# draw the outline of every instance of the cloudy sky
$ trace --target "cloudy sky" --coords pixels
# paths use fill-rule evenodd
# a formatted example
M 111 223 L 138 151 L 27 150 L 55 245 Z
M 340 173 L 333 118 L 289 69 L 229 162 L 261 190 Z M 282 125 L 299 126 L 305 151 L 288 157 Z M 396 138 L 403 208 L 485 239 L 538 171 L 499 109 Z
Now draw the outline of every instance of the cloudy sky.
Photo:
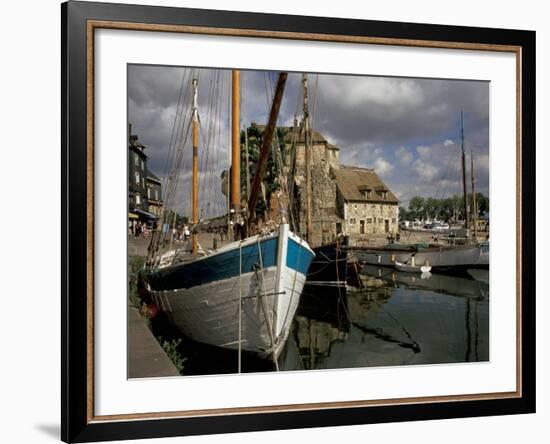
M 313 127 L 340 148 L 340 163 L 374 168 L 405 205 L 413 195 L 443 197 L 460 192 L 460 111 L 464 111 L 465 144 L 468 155 L 472 149 L 476 162 L 477 190 L 488 195 L 489 179 L 489 82 L 333 75 L 309 75 L 310 107 L 313 112 Z M 162 179 L 165 173 L 167 156 L 171 142 L 178 103 L 184 102 L 190 91 L 191 78 L 199 76 L 199 111 L 201 119 L 201 145 L 209 147 L 201 152 L 201 193 L 208 191 L 209 213 L 219 211 L 224 204 L 220 194 L 219 173 L 226 167 L 229 139 L 228 107 L 230 71 L 185 68 L 133 65 L 128 68 L 128 116 L 132 129 L 146 147 L 150 169 Z M 267 95 L 271 95 L 278 73 L 242 71 L 242 128 L 251 122 L 266 123 L 269 106 Z M 290 73 L 287 82 L 278 124 L 291 124 L 296 113 L 300 118 L 302 95 L 301 73 Z M 190 162 L 185 162 L 180 187 L 188 191 Z M 182 192 L 180 200 L 185 201 L 188 193 Z M 186 150 L 191 158 L 190 143 Z

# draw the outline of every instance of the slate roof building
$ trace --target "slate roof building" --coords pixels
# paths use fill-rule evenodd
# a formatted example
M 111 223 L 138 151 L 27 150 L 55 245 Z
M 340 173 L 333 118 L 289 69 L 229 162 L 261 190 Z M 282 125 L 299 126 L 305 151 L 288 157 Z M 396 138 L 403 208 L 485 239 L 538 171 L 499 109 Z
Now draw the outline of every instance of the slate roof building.
M 145 221 L 157 219 L 161 214 L 163 204 L 162 199 L 161 181 L 147 166 L 148 157 L 145 153 L 146 148 L 140 141 L 137 135 L 132 134 L 132 127 L 129 123 L 128 130 L 128 210 L 130 219 L 138 218 Z
M 132 127 L 130 123 L 128 130 L 128 182 L 128 188 L 129 198 L 128 200 L 129 212 L 136 210 L 148 211 L 146 179 L 147 171 L 146 166 L 148 157 L 145 153 L 145 146 L 139 140 L 137 135 L 132 134 Z
M 373 169 L 342 165 L 334 171 L 336 182 L 336 202 L 338 213 L 344 221 L 344 233 L 351 235 L 394 233 L 398 230 L 399 212 L 399 200 L 395 195 L 379 177 Z
M 313 130 L 311 139 L 312 219 L 313 246 L 329 241 L 341 232 L 356 237 L 363 235 L 397 232 L 399 212 L 399 202 L 396 196 L 379 177 L 373 169 L 341 165 L 339 158 L 340 149 L 325 138 L 320 132 Z M 302 123 L 295 122 L 295 126 L 278 127 L 283 133 L 285 149 L 283 158 L 285 175 L 294 177 L 291 191 L 294 204 L 294 216 L 301 234 L 306 234 L 306 200 L 305 141 Z M 258 126 L 262 131 L 264 126 Z
M 163 205 L 161 189 L 161 181 L 152 171 L 148 170 L 146 176 L 146 177 L 148 208 L 148 212 L 158 217 L 162 216 L 162 211 Z

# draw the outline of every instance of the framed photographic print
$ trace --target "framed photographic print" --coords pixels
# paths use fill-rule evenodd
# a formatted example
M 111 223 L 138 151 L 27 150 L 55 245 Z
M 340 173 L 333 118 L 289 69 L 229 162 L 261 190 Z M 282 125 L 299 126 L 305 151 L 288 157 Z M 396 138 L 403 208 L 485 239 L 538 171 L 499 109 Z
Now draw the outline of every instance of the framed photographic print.
M 535 32 L 524 31 L 68 1 L 62 5 L 62 191 L 63 195 L 62 334 L 62 440 L 81 442 L 535 412 Z

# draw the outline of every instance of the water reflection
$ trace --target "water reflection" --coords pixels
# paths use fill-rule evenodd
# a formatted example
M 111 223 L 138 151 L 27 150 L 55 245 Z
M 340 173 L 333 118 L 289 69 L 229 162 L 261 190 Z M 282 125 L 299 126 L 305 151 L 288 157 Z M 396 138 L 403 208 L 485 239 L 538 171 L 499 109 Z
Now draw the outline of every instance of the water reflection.
M 362 288 L 350 287 L 344 292 L 331 288 L 317 288 L 304 294 L 294 326 L 294 340 L 301 359 L 301 367 L 307 369 L 351 368 L 357 367 L 485 361 L 489 359 L 488 272 L 478 281 L 467 275 L 453 276 L 435 274 L 427 276 L 398 272 L 392 269 L 367 266 L 361 273 Z M 283 365 L 287 369 L 292 369 L 292 365 Z
M 305 286 L 293 326 L 294 334 L 290 341 L 294 338 L 303 369 L 311 369 L 322 368 L 323 363 L 330 355 L 332 343 L 346 341 L 351 326 L 347 304 L 346 291 L 345 287 Z M 284 367 L 288 369 L 289 365 L 285 361 L 283 356 Z
M 477 280 L 468 275 L 452 276 L 437 274 L 422 277 L 416 274 L 397 272 L 393 269 L 368 266 L 361 270 L 360 278 L 355 284 L 359 286 L 335 287 L 305 286 L 293 325 L 293 330 L 279 359 L 279 368 L 284 371 L 422 364 L 429 364 L 488 361 L 489 357 L 489 295 L 488 272 L 475 273 Z M 185 340 L 181 351 L 186 359 L 184 373 L 192 375 L 231 373 L 237 373 L 237 357 L 235 352 L 202 345 Z M 274 371 L 274 363 L 246 354 L 242 355 L 242 372 L 259 372 Z M 166 328 L 166 323 L 156 322 L 158 328 Z M 168 331 L 161 334 L 171 336 Z

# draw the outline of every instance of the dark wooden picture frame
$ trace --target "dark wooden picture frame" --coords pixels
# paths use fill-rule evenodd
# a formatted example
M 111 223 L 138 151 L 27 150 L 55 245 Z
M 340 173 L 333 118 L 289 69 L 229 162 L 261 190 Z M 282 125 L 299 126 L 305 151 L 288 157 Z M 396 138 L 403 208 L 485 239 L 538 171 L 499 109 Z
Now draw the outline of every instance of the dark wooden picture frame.
M 80 442 L 329 426 L 527 413 L 535 411 L 535 32 L 526 31 L 295 16 L 70 1 L 62 5 L 62 253 L 62 396 L 61 435 L 65 442 Z M 517 388 L 515 392 L 420 398 L 404 398 L 380 401 L 355 401 L 300 405 L 285 405 L 163 413 L 144 413 L 106 417 L 94 416 L 93 283 L 94 195 L 93 84 L 94 64 L 93 31 L 100 28 L 173 32 L 323 41 L 438 48 L 450 48 L 512 52 L 516 54 L 517 84 L 517 132 L 516 136 L 517 182 L 517 259 L 517 345 Z

